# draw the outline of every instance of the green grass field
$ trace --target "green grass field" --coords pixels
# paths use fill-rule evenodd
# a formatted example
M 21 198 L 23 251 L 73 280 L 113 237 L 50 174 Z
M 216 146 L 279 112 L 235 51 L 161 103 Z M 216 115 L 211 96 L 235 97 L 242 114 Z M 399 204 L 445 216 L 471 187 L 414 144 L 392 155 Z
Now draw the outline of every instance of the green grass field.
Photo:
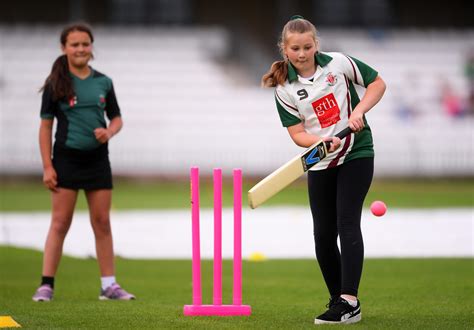
M 413 208 L 454 207 L 474 207 L 474 177 L 462 180 L 375 180 L 366 199 L 366 207 L 374 200 L 383 200 L 390 207 Z M 188 208 L 190 197 L 189 184 L 188 180 L 168 181 L 149 180 L 145 182 L 139 182 L 127 180 L 116 180 L 113 198 L 113 206 L 116 210 L 139 209 L 157 209 Z M 50 210 L 50 195 L 42 185 L 40 177 L 35 181 L 24 181 L 2 182 L 0 192 L 0 212 Z M 296 182 L 268 201 L 264 206 L 281 205 L 308 205 L 307 188 L 304 179 Z M 212 181 L 203 179 L 201 183 L 201 207 L 212 207 Z M 227 179 L 223 185 L 224 190 L 223 201 L 225 206 L 232 206 L 232 182 Z M 246 204 L 246 192 L 256 181 L 245 181 L 243 187 L 244 197 L 244 204 Z M 81 192 L 77 207 L 83 210 L 87 208 L 84 196 Z
M 274 260 L 262 262 L 252 262 L 244 261 L 243 296 L 244 303 L 252 305 L 252 317 L 185 317 L 182 313 L 183 305 L 191 303 L 191 262 L 184 260 L 117 260 L 118 277 L 122 285 L 137 295 L 138 299 L 132 302 L 98 301 L 99 284 L 97 262 L 91 258 L 86 260 L 64 257 L 56 281 L 56 293 L 53 303 L 33 303 L 31 297 L 38 283 L 42 257 L 40 252 L 0 246 L 0 315 L 10 315 L 25 328 L 128 328 L 141 329 L 145 328 L 252 329 L 303 329 L 312 327 L 315 314 L 320 313 L 327 302 L 327 294 L 317 263 L 311 260 Z M 351 326 L 358 329 L 474 329 L 474 264 L 472 259 L 370 259 L 366 261 L 360 289 L 363 315 L 362 322 Z M 203 264 L 203 294 L 205 302 L 209 303 L 212 298 L 212 263 L 206 260 Z M 231 261 L 224 261 L 224 303 L 231 301 Z M 323 329 L 333 329 L 335 326 L 317 326 Z
M 183 305 L 191 303 L 191 260 L 117 260 L 117 272 L 120 283 L 139 297 L 133 302 L 98 301 L 99 275 L 96 260 L 63 257 L 56 281 L 56 294 L 53 303 L 33 303 L 31 297 L 39 282 L 42 254 L 36 251 L 0 246 L 0 316 L 10 315 L 25 328 L 88 328 L 134 328 L 261 329 L 302 329 L 314 327 L 313 318 L 323 311 L 328 297 L 323 279 L 315 260 L 273 260 L 257 263 L 244 261 L 244 303 L 252 305 L 252 317 L 210 317 L 191 318 L 182 316 Z M 363 329 L 474 329 L 474 259 L 366 259 L 360 290 L 363 320 L 351 327 Z M 374 200 L 384 200 L 389 207 L 405 208 L 474 207 L 474 178 L 463 180 L 432 180 L 374 181 L 366 201 L 366 207 Z M 189 182 L 185 180 L 172 182 L 151 180 L 139 182 L 120 179 L 115 182 L 113 205 L 115 210 L 145 209 L 176 209 L 189 208 Z M 50 211 L 50 196 L 39 180 L 2 181 L 0 192 L 0 212 L 31 211 Z M 307 205 L 306 183 L 302 180 L 295 183 L 269 201 L 267 205 Z M 212 298 L 212 263 L 206 260 L 203 264 L 203 289 L 204 303 L 210 303 Z M 212 207 L 212 186 L 210 180 L 203 179 L 201 185 L 201 207 Z M 224 261 L 224 303 L 231 301 L 231 262 Z M 232 206 L 231 181 L 224 180 L 224 206 Z M 87 207 L 82 193 L 77 208 L 83 210 Z M 244 181 L 243 194 L 256 182 Z M 323 329 L 333 329 L 335 326 L 318 326 Z

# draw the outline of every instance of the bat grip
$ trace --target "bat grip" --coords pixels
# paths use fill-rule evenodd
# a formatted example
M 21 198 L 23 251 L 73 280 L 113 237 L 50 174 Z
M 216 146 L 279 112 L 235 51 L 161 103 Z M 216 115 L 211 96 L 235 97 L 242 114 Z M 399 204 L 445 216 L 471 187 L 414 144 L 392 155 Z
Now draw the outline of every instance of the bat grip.
M 352 129 L 351 131 L 350 127 L 346 127 L 346 128 L 336 134 L 335 137 L 337 137 L 341 139 L 345 138 L 345 137 L 351 133 L 352 133 Z M 331 141 L 326 141 L 325 143 L 327 148 L 329 149 L 331 144 Z

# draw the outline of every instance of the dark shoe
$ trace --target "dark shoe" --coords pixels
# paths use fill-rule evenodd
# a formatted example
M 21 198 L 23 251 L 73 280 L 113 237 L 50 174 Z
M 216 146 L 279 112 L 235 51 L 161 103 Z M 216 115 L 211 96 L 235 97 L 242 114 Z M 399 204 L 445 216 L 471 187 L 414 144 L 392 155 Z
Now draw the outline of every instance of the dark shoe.
M 330 309 L 337 301 L 340 297 L 341 296 L 337 295 L 335 296 L 331 296 L 329 299 L 329 301 L 327 305 L 326 303 L 326 308 Z
M 333 303 L 333 299 L 331 299 L 328 305 L 329 309 L 324 313 L 319 316 L 315 319 L 315 324 L 347 324 L 359 322 L 361 319 L 361 312 L 360 303 L 357 299 L 357 305 L 353 308 L 344 298 L 338 297 Z

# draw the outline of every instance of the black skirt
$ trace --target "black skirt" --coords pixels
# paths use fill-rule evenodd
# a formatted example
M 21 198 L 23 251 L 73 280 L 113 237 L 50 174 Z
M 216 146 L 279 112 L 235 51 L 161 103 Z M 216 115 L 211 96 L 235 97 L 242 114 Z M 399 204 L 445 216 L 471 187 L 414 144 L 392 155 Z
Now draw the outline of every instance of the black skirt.
M 63 147 L 55 144 L 53 151 L 53 166 L 57 174 L 58 187 L 76 190 L 81 189 L 88 190 L 111 189 L 113 188 L 111 168 L 108 153 L 108 145 L 104 144 L 97 148 L 92 150 L 80 150 Z

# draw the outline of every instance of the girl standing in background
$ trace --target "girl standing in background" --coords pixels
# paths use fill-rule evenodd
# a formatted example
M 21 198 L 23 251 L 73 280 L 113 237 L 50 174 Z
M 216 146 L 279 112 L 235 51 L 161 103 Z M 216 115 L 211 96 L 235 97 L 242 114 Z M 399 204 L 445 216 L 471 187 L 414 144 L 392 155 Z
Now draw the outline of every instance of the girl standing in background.
M 93 57 L 92 51 L 93 37 L 91 29 L 85 24 L 75 24 L 65 28 L 61 33 L 60 40 L 63 54 L 54 62 L 51 72 L 42 88 L 41 124 L 39 134 L 39 141 L 43 167 L 43 183 L 51 191 L 52 205 L 52 218 L 45 245 L 41 283 L 33 297 L 33 301 L 50 301 L 53 297 L 55 276 L 61 259 L 64 240 L 71 224 L 79 190 L 83 188 L 88 203 L 90 218 L 95 238 L 97 258 L 101 275 L 101 289 L 99 299 L 104 300 L 112 299 L 125 300 L 135 299 L 135 296 L 125 291 L 116 283 L 112 234 L 110 222 L 110 213 L 112 193 L 112 176 L 108 153 L 108 141 L 122 129 L 121 113 L 116 99 L 111 79 L 87 65 Z M 52 133 L 54 118 L 57 122 L 54 147 L 52 145 Z M 110 120 L 108 127 L 105 116 Z

